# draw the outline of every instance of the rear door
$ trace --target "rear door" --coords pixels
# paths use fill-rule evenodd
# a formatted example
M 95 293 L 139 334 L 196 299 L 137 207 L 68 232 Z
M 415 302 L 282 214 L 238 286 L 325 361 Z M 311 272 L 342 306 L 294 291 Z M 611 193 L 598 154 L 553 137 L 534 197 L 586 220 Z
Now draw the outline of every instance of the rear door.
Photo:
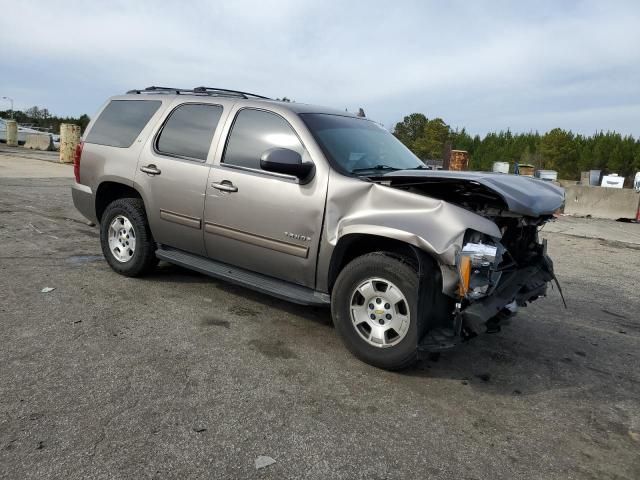
M 149 223 L 156 242 L 201 255 L 205 254 L 203 239 L 203 222 L 204 198 L 210 165 L 207 160 L 213 158 L 212 146 L 217 144 L 216 140 L 219 135 L 218 126 L 224 123 L 225 110 L 222 104 L 217 104 L 190 102 L 176 102 L 156 134 L 150 138 L 140 157 L 135 178 L 139 191 L 143 192 Z
M 237 110 L 221 160 L 211 168 L 205 204 L 205 243 L 208 256 L 217 260 L 308 287 L 314 288 L 317 251 L 320 239 L 326 194 L 328 171 L 321 164 L 311 179 L 303 183 L 293 176 L 267 172 L 260 168 L 260 157 L 269 148 L 282 147 L 294 150 L 301 154 L 303 161 L 312 162 L 311 157 L 299 134 L 284 116 L 264 109 L 244 107 Z

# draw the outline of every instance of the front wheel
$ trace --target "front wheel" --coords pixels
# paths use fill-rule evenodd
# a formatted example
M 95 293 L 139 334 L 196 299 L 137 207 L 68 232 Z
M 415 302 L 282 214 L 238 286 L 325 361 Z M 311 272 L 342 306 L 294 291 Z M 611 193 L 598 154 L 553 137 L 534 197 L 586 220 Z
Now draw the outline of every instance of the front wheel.
M 137 198 L 122 198 L 114 201 L 107 206 L 101 219 L 100 228 L 101 247 L 105 258 L 113 270 L 123 275 L 133 277 L 142 275 L 152 269 L 159 262 L 155 256 L 155 244 L 148 224 L 143 201 Z
M 400 259 L 381 253 L 372 253 L 357 258 L 348 264 L 340 273 L 332 291 L 332 314 L 336 328 L 348 349 L 360 359 L 374 366 L 390 370 L 399 370 L 411 366 L 418 358 L 417 348 L 423 313 L 418 311 L 419 285 L 418 275 L 413 267 Z

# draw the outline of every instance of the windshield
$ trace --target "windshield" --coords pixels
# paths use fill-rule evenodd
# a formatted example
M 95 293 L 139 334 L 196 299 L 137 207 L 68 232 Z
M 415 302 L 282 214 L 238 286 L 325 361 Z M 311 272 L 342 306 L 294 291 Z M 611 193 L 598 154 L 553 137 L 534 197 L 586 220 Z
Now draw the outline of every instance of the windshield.
M 389 171 L 408 169 L 424 168 L 424 163 L 419 159 L 386 129 L 371 121 L 364 119 L 328 114 L 300 114 L 303 120 L 322 149 L 331 162 L 342 170 L 357 175 L 367 175 Z

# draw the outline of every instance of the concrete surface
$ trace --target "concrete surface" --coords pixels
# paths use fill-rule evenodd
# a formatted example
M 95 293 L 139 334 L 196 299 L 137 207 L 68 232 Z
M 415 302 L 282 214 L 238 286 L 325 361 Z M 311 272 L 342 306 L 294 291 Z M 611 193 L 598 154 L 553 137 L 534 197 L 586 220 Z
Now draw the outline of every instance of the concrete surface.
M 81 130 L 80 126 L 73 124 L 68 124 L 64 123 L 60 125 L 60 144 L 59 159 L 61 163 L 72 163 L 74 160 L 76 148 L 80 140 L 81 134 Z
M 0 248 L 0 479 L 204 478 L 415 479 L 640 479 L 640 301 L 638 294 L 640 255 L 638 245 L 579 237 L 544 229 L 570 309 L 563 310 L 557 292 L 531 305 L 498 334 L 484 336 L 404 373 L 383 372 L 357 361 L 341 345 L 326 310 L 299 307 L 166 264 L 144 279 L 129 279 L 113 273 L 101 257 L 97 228 L 88 227 L 71 205 L 69 178 L 16 178 L 4 157 L 0 161 Z M 261 455 L 277 462 L 257 471 L 255 465 Z M 40 293 L 45 286 L 56 290 Z
M 26 136 L 26 140 L 24 146 L 25 149 L 45 151 L 52 151 L 54 150 L 52 137 L 50 135 L 42 134 L 31 134 Z
M 49 178 L 60 177 L 73 178 L 73 164 L 62 164 L 58 163 L 58 153 L 45 151 L 29 151 L 19 147 L 10 147 L 0 143 L 0 179 L 13 178 Z
M 640 224 L 631 222 L 618 222 L 604 219 L 590 218 L 581 218 L 569 216 L 560 216 L 554 221 L 547 223 L 543 229 L 543 233 L 560 233 L 585 238 L 599 239 L 614 243 L 624 243 L 640 245 Z
M 600 187 L 594 187 L 582 185 L 565 186 L 566 195 L 566 199 L 564 211 L 565 214 L 577 216 L 590 216 L 596 218 L 600 218 L 616 220 L 622 218 L 631 219 L 635 219 L 637 214 L 640 201 L 640 194 L 631 189 L 623 189 Z

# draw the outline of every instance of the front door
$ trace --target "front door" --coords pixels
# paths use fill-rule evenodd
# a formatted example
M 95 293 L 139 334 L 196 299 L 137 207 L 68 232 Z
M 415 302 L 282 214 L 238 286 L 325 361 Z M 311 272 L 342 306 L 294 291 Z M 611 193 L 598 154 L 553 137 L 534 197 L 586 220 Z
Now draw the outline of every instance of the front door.
M 209 104 L 185 103 L 176 107 L 169 115 L 158 133 L 145 148 L 139 160 L 135 180 L 141 190 L 145 195 L 144 201 L 151 230 L 156 242 L 201 255 L 205 254 L 202 219 L 204 207 L 204 200 L 210 164 L 206 162 L 215 132 L 223 111 L 222 106 Z
M 327 185 L 326 171 L 318 172 L 304 183 L 294 177 L 262 171 L 260 167 L 260 158 L 267 149 L 282 147 L 297 151 L 305 161 L 312 161 L 299 137 L 289 123 L 280 115 L 264 110 L 244 108 L 236 114 L 220 164 L 211 168 L 205 201 L 204 232 L 207 255 L 214 259 L 311 288 L 314 288 L 316 259 L 321 232 Z

